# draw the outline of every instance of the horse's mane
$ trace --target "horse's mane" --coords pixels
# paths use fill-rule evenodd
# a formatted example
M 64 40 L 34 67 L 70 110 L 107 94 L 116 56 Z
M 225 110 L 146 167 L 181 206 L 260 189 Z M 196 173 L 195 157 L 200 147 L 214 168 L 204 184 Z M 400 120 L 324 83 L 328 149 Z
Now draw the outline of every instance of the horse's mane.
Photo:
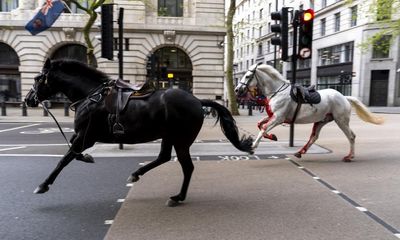
M 92 67 L 91 67 L 84 63 L 79 61 L 68 59 L 58 59 L 60 60 L 56 60 L 52 61 L 52 68 L 54 69 L 58 69 L 69 74 L 69 75 L 73 75 L 77 76 L 81 78 L 86 78 L 101 83 L 105 82 L 109 80 L 109 77 L 104 73 Z
M 279 71 L 278 71 L 273 67 L 269 65 L 265 64 L 262 64 L 258 66 L 257 69 L 260 70 L 268 75 L 273 79 L 279 80 L 289 83 L 291 83 L 283 77 L 280 73 Z

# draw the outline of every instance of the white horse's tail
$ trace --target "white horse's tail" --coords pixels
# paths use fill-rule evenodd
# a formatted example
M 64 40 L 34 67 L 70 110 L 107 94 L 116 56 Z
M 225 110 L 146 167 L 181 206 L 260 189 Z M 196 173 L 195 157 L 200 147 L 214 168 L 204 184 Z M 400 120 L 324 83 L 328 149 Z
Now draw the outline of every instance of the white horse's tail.
M 346 98 L 356 110 L 357 115 L 364 121 L 375 124 L 380 124 L 384 123 L 384 118 L 376 115 L 370 112 L 366 106 L 360 101 L 355 97 L 349 96 L 345 96 Z

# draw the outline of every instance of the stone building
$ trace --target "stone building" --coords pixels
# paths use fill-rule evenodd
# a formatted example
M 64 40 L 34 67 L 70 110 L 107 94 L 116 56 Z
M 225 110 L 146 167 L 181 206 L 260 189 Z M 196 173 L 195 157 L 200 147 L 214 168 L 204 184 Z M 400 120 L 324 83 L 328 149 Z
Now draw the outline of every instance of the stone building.
M 124 79 L 134 83 L 140 83 L 149 78 L 158 82 L 161 88 L 171 87 L 184 89 L 191 92 L 199 98 L 222 99 L 224 75 L 224 51 L 220 43 L 224 38 L 225 34 L 224 19 L 224 0 L 153 0 L 147 1 L 125 0 L 114 0 L 114 21 L 118 20 L 118 8 L 124 8 L 124 33 L 123 37 L 124 55 Z M 45 1 L 41 0 L 0 0 L 0 91 L 8 93 L 8 101 L 19 102 L 31 87 L 33 82 L 33 78 L 41 69 L 46 59 L 71 58 L 86 61 L 86 45 L 81 31 L 88 17 L 72 4 L 59 18 L 51 28 L 34 36 L 24 29 L 25 24 L 33 17 Z M 95 56 L 98 68 L 110 75 L 111 78 L 117 78 L 118 70 L 117 51 L 114 51 L 114 60 L 110 61 L 100 57 L 101 53 L 99 35 L 100 16 L 91 33 L 91 38 L 95 46 Z M 117 23 L 114 27 L 114 42 L 118 41 Z M 166 73 L 173 73 L 171 80 L 167 78 Z M 152 70 L 147 70 L 145 66 L 152 66 Z
M 353 1 L 337 0 L 298 0 L 284 1 L 266 0 L 260 1 L 248 0 L 237 1 L 238 9 L 235 20 L 238 31 L 238 36 L 235 42 L 235 61 L 236 65 L 235 78 L 239 79 L 252 63 L 260 63 L 274 64 L 274 47 L 271 43 L 271 38 L 275 35 L 270 31 L 271 24 L 275 24 L 270 17 L 270 13 L 285 7 L 291 7 L 297 10 L 301 8 L 306 9 L 314 9 L 315 13 L 313 32 L 313 45 L 312 58 L 298 62 L 297 78 L 296 82 L 305 85 L 315 84 L 318 89 L 329 88 L 334 88 L 346 95 L 351 95 L 357 97 L 369 106 L 400 106 L 400 74 L 398 70 L 400 66 L 399 43 L 399 36 L 386 35 L 381 39 L 382 44 L 391 43 L 389 50 L 386 52 L 371 46 L 367 50 L 359 47 L 362 42 L 370 36 L 384 28 L 384 25 L 377 23 L 376 15 L 371 14 L 370 4 L 374 1 L 363 1 L 359 0 Z M 277 66 L 287 78 L 291 79 L 291 64 L 279 61 L 279 49 L 278 47 Z M 293 31 L 290 27 L 289 32 L 289 55 L 292 55 Z M 393 13 L 388 19 L 395 19 L 400 17 Z

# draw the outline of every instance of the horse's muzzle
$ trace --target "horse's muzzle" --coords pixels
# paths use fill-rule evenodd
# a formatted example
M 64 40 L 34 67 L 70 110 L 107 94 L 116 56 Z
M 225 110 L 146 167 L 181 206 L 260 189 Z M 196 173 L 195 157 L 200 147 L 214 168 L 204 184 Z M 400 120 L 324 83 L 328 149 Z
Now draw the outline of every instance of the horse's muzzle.
M 27 105 L 27 106 L 32 107 L 37 107 L 39 104 L 39 102 L 36 96 L 35 90 L 31 89 L 26 96 L 24 100 Z
M 245 95 L 247 92 L 246 87 L 242 85 L 238 85 L 235 89 L 234 91 L 235 91 L 237 97 L 241 97 Z

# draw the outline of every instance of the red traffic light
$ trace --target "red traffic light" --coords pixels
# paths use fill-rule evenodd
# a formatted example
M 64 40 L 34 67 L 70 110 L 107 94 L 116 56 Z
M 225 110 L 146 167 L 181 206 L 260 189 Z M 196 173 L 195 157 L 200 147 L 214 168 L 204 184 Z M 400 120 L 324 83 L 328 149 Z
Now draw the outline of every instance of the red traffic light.
M 304 11 L 303 12 L 303 13 L 301 17 L 301 21 L 304 22 L 308 22 L 313 20 L 314 18 L 314 13 L 313 9 L 308 9 Z

